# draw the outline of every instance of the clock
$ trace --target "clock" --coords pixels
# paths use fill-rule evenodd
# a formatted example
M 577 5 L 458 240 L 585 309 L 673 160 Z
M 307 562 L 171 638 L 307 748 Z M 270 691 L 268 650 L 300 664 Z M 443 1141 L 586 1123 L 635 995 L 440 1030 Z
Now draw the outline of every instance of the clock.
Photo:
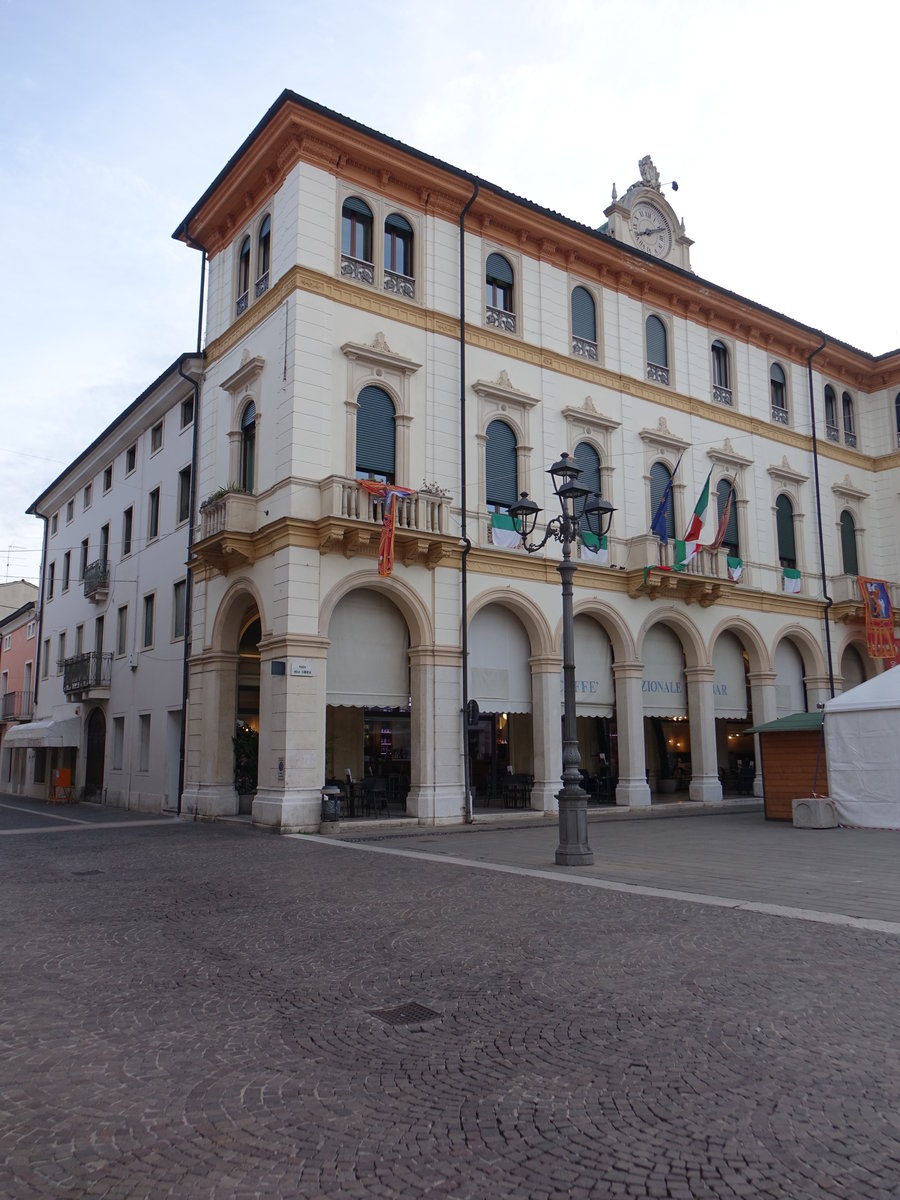
M 648 201 L 640 201 L 632 208 L 630 221 L 632 236 L 637 247 L 655 257 L 664 258 L 668 256 L 673 244 L 672 230 L 669 222 L 660 209 Z

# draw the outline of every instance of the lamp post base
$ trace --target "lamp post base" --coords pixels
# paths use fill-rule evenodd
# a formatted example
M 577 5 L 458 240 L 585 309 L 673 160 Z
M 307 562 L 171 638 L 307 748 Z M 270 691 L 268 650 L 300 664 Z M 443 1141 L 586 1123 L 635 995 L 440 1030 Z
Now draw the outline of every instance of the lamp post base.
M 560 841 L 556 851 L 555 861 L 557 865 L 574 866 L 585 866 L 592 865 L 594 861 L 593 853 L 588 843 L 587 828 L 587 796 L 580 787 L 574 789 L 575 794 L 564 788 L 557 796 L 559 804 L 559 823 Z

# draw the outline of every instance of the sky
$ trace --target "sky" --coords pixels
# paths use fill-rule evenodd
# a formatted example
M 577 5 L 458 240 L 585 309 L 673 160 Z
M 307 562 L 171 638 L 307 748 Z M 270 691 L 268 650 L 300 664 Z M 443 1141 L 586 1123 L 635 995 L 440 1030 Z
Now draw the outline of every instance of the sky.
M 285 87 L 576 221 L 599 226 L 614 183 L 620 194 L 639 177 L 638 159 L 650 153 L 677 212 L 684 218 L 696 274 L 876 355 L 900 347 L 900 226 L 896 220 L 900 159 L 894 144 L 897 111 L 896 52 L 900 7 L 883 0 L 851 5 L 844 0 L 491 0 L 334 0 L 330 5 L 308 0 L 0 0 L 0 223 L 13 266 L 0 293 L 0 480 L 0 579 L 39 578 L 42 523 L 24 511 L 82 450 L 181 353 L 196 348 L 200 255 L 171 238 L 172 232 Z

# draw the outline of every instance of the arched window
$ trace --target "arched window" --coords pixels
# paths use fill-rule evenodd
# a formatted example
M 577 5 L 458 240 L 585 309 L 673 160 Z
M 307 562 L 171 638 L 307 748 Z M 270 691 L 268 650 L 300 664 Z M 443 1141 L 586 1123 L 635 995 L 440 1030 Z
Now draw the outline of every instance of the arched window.
M 518 497 L 517 460 L 517 445 L 515 433 L 505 421 L 493 420 L 486 429 L 485 470 L 486 499 L 488 511 L 507 511 L 509 507 Z
M 783 368 L 775 362 L 770 369 L 770 387 L 772 419 L 783 424 L 787 424 L 786 377 Z
M 835 441 L 839 441 L 839 432 L 837 422 L 837 407 L 835 391 L 831 385 L 825 385 L 824 391 L 826 435 L 829 440 Z
M 240 431 L 241 436 L 240 447 L 240 485 L 246 492 L 253 493 L 255 485 L 256 418 L 256 407 L 252 401 L 245 409 L 241 420 Z
M 515 330 L 513 295 L 514 276 L 510 263 L 499 253 L 492 253 L 487 257 L 485 274 L 486 290 L 487 324 L 493 324 L 511 331 Z
M 671 539 L 675 539 L 674 501 L 671 489 L 669 485 L 672 479 L 671 473 L 665 463 L 657 462 L 651 466 L 650 477 L 651 522 L 654 519 L 663 497 L 667 492 L 667 499 L 665 511 L 665 525 L 667 537 Z
M 357 197 L 350 197 L 344 203 L 342 209 L 342 253 L 349 257 L 368 264 L 372 264 L 372 213 L 367 204 Z M 369 277 L 368 282 L 373 281 Z
M 713 388 L 731 388 L 730 377 L 728 377 L 728 352 L 724 342 L 714 342 L 711 347 L 713 358 Z
M 594 299 L 588 290 L 581 286 L 576 286 L 571 293 L 572 353 L 597 361 L 597 349 L 596 309 Z
M 395 409 L 392 399 L 384 389 L 371 384 L 359 392 L 356 433 L 356 477 L 390 483 L 395 482 Z
M 856 533 L 854 518 L 850 511 L 843 510 L 840 517 L 840 527 L 842 558 L 843 574 L 858 575 L 858 563 Z
M 577 466 L 581 469 L 581 474 L 577 481 L 578 485 L 592 492 L 601 493 L 601 466 L 599 456 L 593 446 L 586 442 L 580 442 L 575 447 L 573 455 Z M 583 510 L 583 502 L 576 506 L 578 516 Z
M 645 324 L 648 379 L 667 384 L 669 380 L 667 343 L 667 334 L 665 325 L 656 315 L 650 315 L 647 319 Z
M 391 214 L 385 219 L 384 244 L 384 262 L 385 270 L 411 280 L 414 274 L 412 255 L 413 247 L 413 230 L 408 221 L 398 214 Z M 398 290 L 389 287 L 386 279 L 385 290 Z
M 251 242 L 250 237 L 246 235 L 241 245 L 238 267 L 238 298 L 236 304 L 236 316 L 246 311 L 249 301 L 250 261 L 251 251 Z
M 718 482 L 716 490 L 719 526 L 725 520 L 724 534 L 721 545 L 731 557 L 740 557 L 737 509 L 737 498 L 732 479 L 722 479 Z
M 845 391 L 842 394 L 842 412 L 844 439 L 845 444 L 851 447 L 856 447 L 856 435 L 854 421 L 854 406 L 853 399 L 849 392 Z
M 259 229 L 257 246 L 256 283 L 256 297 L 260 296 L 267 290 L 269 283 L 270 253 L 271 241 L 271 219 L 267 213 Z
M 900 394 L 899 392 L 895 398 L 895 424 L 897 443 L 898 447 L 900 447 Z
M 796 552 L 794 530 L 794 512 L 792 503 L 786 495 L 780 494 L 776 501 L 776 520 L 778 551 L 779 560 L 782 567 L 796 568 Z

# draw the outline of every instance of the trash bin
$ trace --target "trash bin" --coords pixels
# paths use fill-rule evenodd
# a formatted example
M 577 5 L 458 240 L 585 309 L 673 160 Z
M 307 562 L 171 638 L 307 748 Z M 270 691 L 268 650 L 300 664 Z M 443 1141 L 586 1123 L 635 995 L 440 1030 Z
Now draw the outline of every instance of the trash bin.
M 337 786 L 326 786 L 322 788 L 321 818 L 322 822 L 334 822 L 340 819 L 340 802 L 342 789 Z

